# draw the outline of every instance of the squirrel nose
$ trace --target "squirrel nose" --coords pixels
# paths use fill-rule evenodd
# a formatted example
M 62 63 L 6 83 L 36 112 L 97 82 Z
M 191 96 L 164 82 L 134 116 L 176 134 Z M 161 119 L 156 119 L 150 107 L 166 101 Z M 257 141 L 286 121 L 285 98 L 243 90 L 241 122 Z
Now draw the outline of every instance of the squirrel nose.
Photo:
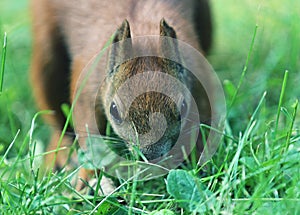
M 156 159 L 165 155 L 170 151 L 173 145 L 172 142 L 172 140 L 169 140 L 167 141 L 162 140 L 152 145 L 142 148 L 141 150 L 145 157 L 150 161 Z

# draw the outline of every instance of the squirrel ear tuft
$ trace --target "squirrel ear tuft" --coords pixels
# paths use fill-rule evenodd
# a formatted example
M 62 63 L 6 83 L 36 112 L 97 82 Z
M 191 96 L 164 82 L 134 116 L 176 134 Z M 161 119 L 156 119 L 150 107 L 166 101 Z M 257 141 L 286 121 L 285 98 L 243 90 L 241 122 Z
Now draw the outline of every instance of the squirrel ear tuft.
M 116 31 L 113 37 L 111 48 L 109 55 L 108 66 L 107 73 L 110 77 L 113 73 L 115 73 L 119 65 L 123 63 L 126 59 L 129 59 L 132 54 L 132 46 L 130 28 L 129 22 L 125 19 L 121 25 Z
M 163 17 L 160 22 L 160 36 L 164 36 L 169 37 L 176 39 L 177 37 L 176 38 L 176 33 L 174 29 L 170 26 L 168 24 Z
M 117 30 L 114 35 L 113 42 L 114 43 L 119 42 L 123 40 L 131 38 L 130 27 L 129 23 L 127 19 L 125 19 L 121 25 Z

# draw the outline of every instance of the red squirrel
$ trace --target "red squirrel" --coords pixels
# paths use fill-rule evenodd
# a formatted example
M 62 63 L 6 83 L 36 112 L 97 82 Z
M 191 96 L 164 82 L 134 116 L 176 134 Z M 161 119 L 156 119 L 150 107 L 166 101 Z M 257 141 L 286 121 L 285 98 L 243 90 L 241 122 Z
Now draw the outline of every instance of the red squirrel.
M 31 0 L 33 23 L 33 54 L 31 66 L 31 79 L 34 94 L 39 109 L 43 110 L 47 109 L 54 110 L 54 114 L 46 116 L 46 120 L 53 128 L 53 134 L 48 149 L 55 150 L 66 118 L 61 109 L 63 103 L 71 105 L 74 100 L 74 94 L 80 74 L 91 58 L 102 48 L 113 34 L 112 43 L 140 36 L 153 35 L 173 38 L 185 42 L 204 54 L 208 52 L 212 43 L 212 25 L 211 14 L 208 0 L 109 0 L 87 0 L 70 1 L 64 0 Z M 106 68 L 100 71 L 101 75 L 109 77 L 100 94 L 99 103 L 100 108 L 95 108 L 99 132 L 104 135 L 107 122 L 111 124 L 114 132 L 126 141 L 126 127 L 123 122 L 129 122 L 135 125 L 135 132 L 140 133 L 146 133 L 149 128 L 147 111 L 161 112 L 166 118 L 168 124 L 177 124 L 172 129 L 166 131 L 162 140 L 151 145 L 141 145 L 141 152 L 149 159 L 154 159 L 169 151 L 172 145 L 167 139 L 172 139 L 178 132 L 177 120 L 180 113 L 175 107 L 187 108 L 189 102 L 183 99 L 176 104 L 161 94 L 153 92 L 148 92 L 132 103 L 131 109 L 126 117 L 122 115 L 122 107 L 115 101 L 108 103 L 105 99 L 120 85 L 128 78 L 135 74 L 141 73 L 147 69 L 154 70 L 162 70 L 178 79 L 178 67 L 171 61 L 157 57 L 141 57 L 124 62 L 113 73 Z M 186 81 L 183 73 L 181 80 L 189 88 L 201 114 L 209 118 L 211 113 L 206 95 L 199 83 L 195 81 Z M 58 152 L 55 168 L 61 168 L 67 162 L 67 151 Z M 74 137 L 65 135 L 61 146 L 70 146 Z M 47 156 L 47 165 L 54 159 L 54 152 Z M 112 65 L 111 69 L 115 66 L 113 60 L 109 59 L 108 65 Z M 69 126 L 68 133 L 72 133 L 73 129 Z

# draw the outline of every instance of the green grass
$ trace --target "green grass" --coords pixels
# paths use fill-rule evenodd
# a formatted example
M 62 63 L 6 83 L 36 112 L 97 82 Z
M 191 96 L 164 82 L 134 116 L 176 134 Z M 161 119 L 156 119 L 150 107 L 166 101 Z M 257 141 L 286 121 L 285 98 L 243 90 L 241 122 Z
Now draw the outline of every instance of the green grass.
M 3 47 L 2 52 L 1 63 L 0 78 L 0 92 L 2 92 L 3 85 L 4 73 L 5 66 L 6 56 L 6 52 L 7 36 L 5 32 L 4 34 Z
M 0 53 L 4 57 L 4 32 L 7 32 L 6 57 L 1 59 L 0 81 L 3 85 L 0 95 L 0 214 L 89 214 L 97 211 L 106 214 L 147 214 L 160 209 L 162 214 L 300 214 L 300 119 L 298 106 L 300 75 L 300 31 L 298 5 L 297 1 L 289 0 L 284 2 L 277 0 L 270 1 L 248 0 L 243 1 L 229 0 L 212 0 L 215 28 L 214 48 L 208 58 L 223 83 L 228 107 L 228 111 L 224 136 L 216 154 L 200 170 L 196 169 L 171 171 L 168 176 L 150 181 L 136 180 L 137 176 L 121 182 L 116 192 L 104 197 L 79 193 L 72 187 L 70 182 L 76 171 L 71 172 L 61 171 L 55 174 L 44 173 L 40 168 L 41 156 L 49 139 L 49 128 L 43 124 L 40 116 L 46 112 L 37 113 L 31 93 L 28 76 L 31 48 L 30 23 L 27 0 L 14 1 L 2 0 L 0 4 Z

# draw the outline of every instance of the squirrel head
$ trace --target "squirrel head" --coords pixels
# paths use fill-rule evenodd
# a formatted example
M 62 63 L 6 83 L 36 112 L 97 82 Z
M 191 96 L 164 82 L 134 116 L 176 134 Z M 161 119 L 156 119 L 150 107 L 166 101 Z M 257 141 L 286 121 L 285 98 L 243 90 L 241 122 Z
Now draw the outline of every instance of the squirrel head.
M 178 48 L 176 41 L 176 32 L 163 18 L 160 23 L 160 34 L 161 38 L 165 37 L 174 38 L 171 40 L 160 40 L 159 49 L 163 56 L 171 53 L 177 62 L 163 57 L 153 56 L 149 56 L 137 57 L 125 60 L 126 53 L 131 52 L 132 48 L 131 35 L 129 23 L 126 19 L 115 33 L 113 39 L 114 45 L 110 51 L 109 57 L 105 90 L 102 94 L 102 101 L 104 105 L 105 114 L 115 133 L 129 144 L 133 143 L 138 145 L 140 150 L 149 161 L 160 157 L 168 153 L 176 142 L 180 133 L 182 125 L 182 118 L 187 115 L 191 98 L 184 94 L 181 85 L 188 86 L 184 68 L 180 63 L 181 61 Z M 180 82 L 173 81 L 173 79 Z

